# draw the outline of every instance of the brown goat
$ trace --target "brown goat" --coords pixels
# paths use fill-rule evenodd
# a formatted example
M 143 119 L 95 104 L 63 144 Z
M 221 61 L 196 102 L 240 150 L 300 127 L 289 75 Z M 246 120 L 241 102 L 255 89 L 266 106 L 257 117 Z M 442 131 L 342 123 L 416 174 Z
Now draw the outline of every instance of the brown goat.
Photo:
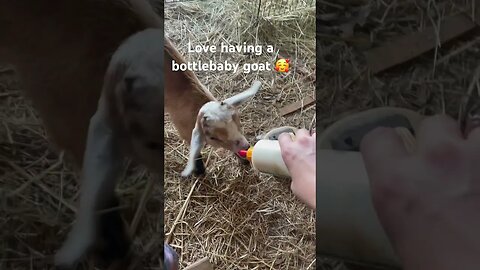
M 182 173 L 182 177 L 188 177 L 192 173 L 203 174 L 205 169 L 202 161 L 200 152 L 203 146 L 206 144 L 227 149 L 235 153 L 242 149 L 248 149 L 250 145 L 242 133 L 237 107 L 255 95 L 260 88 L 261 84 L 259 81 L 255 81 L 251 88 L 222 101 L 218 101 L 200 82 L 196 76 L 192 71 L 188 70 L 184 72 L 172 71 L 172 60 L 179 64 L 185 63 L 184 59 L 169 40 L 165 39 L 165 75 L 165 108 L 170 114 L 173 123 L 182 138 L 190 143 L 190 151 L 188 163 L 185 169 Z

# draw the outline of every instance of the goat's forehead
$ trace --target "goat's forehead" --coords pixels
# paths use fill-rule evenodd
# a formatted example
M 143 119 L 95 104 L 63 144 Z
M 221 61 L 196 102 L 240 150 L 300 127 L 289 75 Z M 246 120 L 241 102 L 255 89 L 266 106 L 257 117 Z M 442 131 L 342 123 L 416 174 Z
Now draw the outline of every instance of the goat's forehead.
M 218 102 L 217 102 L 212 101 L 207 103 L 202 107 L 201 111 L 204 115 L 205 116 L 212 120 L 215 120 L 227 122 L 232 120 L 233 116 L 236 112 L 234 108 L 230 108 L 226 106 L 222 105 Z
M 231 123 L 227 125 L 222 127 L 215 127 L 212 129 L 210 129 L 210 134 L 215 136 L 218 137 L 229 140 L 236 140 L 242 137 L 242 133 L 239 128 L 235 124 Z

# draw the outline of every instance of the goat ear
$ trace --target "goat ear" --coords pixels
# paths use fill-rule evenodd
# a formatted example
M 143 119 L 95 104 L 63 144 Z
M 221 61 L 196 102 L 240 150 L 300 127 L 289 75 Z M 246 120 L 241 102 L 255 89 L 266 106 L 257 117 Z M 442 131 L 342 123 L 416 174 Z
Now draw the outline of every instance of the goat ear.
M 248 89 L 236 95 L 226 99 L 223 102 L 230 105 L 234 106 L 238 106 L 240 105 L 255 95 L 258 91 L 260 89 L 261 83 L 260 81 L 254 81 L 253 85 Z
M 194 130 L 195 130 L 200 133 L 201 136 L 203 136 L 204 132 L 203 127 L 204 125 L 208 125 L 208 120 L 206 116 L 205 117 L 203 112 L 199 112 L 199 114 L 198 114 Z
M 210 119 L 202 113 L 200 113 L 197 118 L 196 127 L 200 128 L 202 131 L 203 133 L 203 128 L 209 126 L 211 122 L 211 119 Z

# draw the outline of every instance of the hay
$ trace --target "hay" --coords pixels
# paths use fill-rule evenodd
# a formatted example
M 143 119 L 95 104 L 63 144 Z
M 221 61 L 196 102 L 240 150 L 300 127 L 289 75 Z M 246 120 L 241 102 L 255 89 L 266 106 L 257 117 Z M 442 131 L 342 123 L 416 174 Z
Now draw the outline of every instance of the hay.
M 179 174 L 187 162 L 188 149 L 166 117 L 165 130 L 165 233 L 175 229 L 167 238 L 180 255 L 181 265 L 186 266 L 201 258 L 208 256 L 217 269 L 315 269 L 315 214 L 296 199 L 291 193 L 288 180 L 255 173 L 250 167 L 242 167 L 231 154 L 224 150 L 207 147 L 203 152 L 206 162 L 207 176 L 197 182 L 193 179 L 181 179 Z M 284 16 L 257 14 L 258 1 L 191 1 L 166 5 L 166 34 L 186 57 L 187 61 L 194 61 L 214 59 L 220 62 L 227 60 L 232 63 L 275 62 L 277 52 L 259 56 L 236 53 L 187 53 L 188 42 L 194 45 L 216 45 L 220 47 L 221 42 L 232 44 L 271 44 L 281 51 L 281 55 L 289 55 L 294 71 L 283 79 L 275 71 L 263 71 L 246 74 L 241 72 L 197 72 L 198 77 L 218 99 L 226 98 L 249 87 L 254 79 L 259 79 L 263 84 L 259 93 L 245 106 L 241 107 L 241 119 L 247 139 L 253 143 L 257 136 L 275 127 L 286 125 L 309 128 L 315 114 L 314 106 L 310 106 L 286 118 L 279 116 L 279 108 L 307 96 L 314 96 L 314 82 L 311 78 L 315 71 L 314 9 L 296 1 L 301 9 L 290 8 L 284 11 Z M 272 3 L 280 1 L 262 1 L 262 8 Z M 310 27 L 302 28 L 306 24 Z
M 67 232 L 71 227 L 76 209 L 76 200 L 79 195 L 79 188 L 75 179 L 77 177 L 67 163 L 63 163 L 63 154 L 59 155 L 49 143 L 40 119 L 27 100 L 22 95 L 19 82 L 12 67 L 5 64 L 0 64 L 0 235 L 0 269 L 51 269 L 54 254 L 61 245 Z M 137 267 L 158 267 L 163 243 L 156 232 L 162 231 L 159 205 L 161 205 L 161 186 L 154 187 L 152 196 L 144 207 L 144 211 L 134 226 L 138 225 L 137 236 L 133 245 L 134 252 L 139 255 Z M 117 190 L 121 198 L 122 203 L 121 207 L 128 222 L 132 222 L 149 177 L 145 169 L 128 163 L 125 169 L 126 178 Z M 85 262 L 79 269 L 91 269 Z
M 479 54 L 478 29 L 447 44 L 441 44 L 435 49 L 415 59 L 374 76 L 367 73 L 363 52 L 402 35 L 419 31 L 433 24 L 438 25 L 439 20 L 450 15 L 457 14 L 472 5 L 474 1 L 388 1 L 344 0 L 340 1 L 318 0 L 317 5 L 317 47 L 317 79 L 317 124 L 321 127 L 325 127 L 346 115 L 372 108 L 384 106 L 397 106 L 411 109 L 427 115 L 438 113 L 445 113 L 455 118 L 461 118 L 459 111 L 467 99 L 474 103 L 479 101 L 478 77 L 474 79 L 475 70 L 479 64 Z M 342 262 L 322 258 L 320 253 L 317 263 L 318 269 L 348 269 Z M 477 86 L 471 95 L 468 90 L 473 81 Z M 320 216 L 317 222 L 321 222 Z
M 432 4 L 420 3 L 413 1 L 395 1 L 387 5 L 380 1 L 371 1 L 369 13 L 363 26 L 356 25 L 355 34 L 341 39 L 339 30 L 334 32 L 327 21 L 318 26 L 317 59 L 322 66 L 318 75 L 320 83 L 317 99 L 320 125 L 328 125 L 343 115 L 370 108 L 389 105 L 409 108 L 428 115 L 444 112 L 458 118 L 458 112 L 475 69 L 478 64 L 478 55 L 474 53 L 480 45 L 475 37 L 477 31 L 447 44 L 441 44 L 434 50 L 419 57 L 412 61 L 391 69 L 376 76 L 367 75 L 362 52 L 368 48 L 380 45 L 384 42 L 398 36 L 420 30 L 433 23 L 438 24 L 439 19 L 462 11 L 473 2 L 464 0 L 463 6 L 456 1 L 431 1 Z M 327 14 L 334 14 L 337 22 L 348 16 L 346 5 L 338 4 L 325 4 L 326 0 L 317 5 L 321 17 L 325 18 Z M 369 1 L 356 1 L 366 3 Z

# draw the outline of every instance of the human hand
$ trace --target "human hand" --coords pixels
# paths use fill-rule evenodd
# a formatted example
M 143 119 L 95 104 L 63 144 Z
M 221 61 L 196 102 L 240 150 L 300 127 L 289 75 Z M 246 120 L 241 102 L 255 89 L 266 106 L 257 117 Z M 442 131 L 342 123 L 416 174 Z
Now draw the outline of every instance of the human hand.
M 316 196 L 315 192 L 316 176 L 316 138 L 314 132 L 311 136 L 308 131 L 303 129 L 297 131 L 294 141 L 289 134 L 285 133 L 281 134 L 278 139 L 283 159 L 290 173 L 292 180 L 291 185 L 292 193 L 314 210 L 316 206 Z
M 378 216 L 403 264 L 404 269 L 477 269 L 480 265 L 480 191 L 480 128 L 471 129 L 469 134 L 463 134 L 455 121 L 448 116 L 439 115 L 425 119 L 416 135 L 417 149 L 411 154 L 407 152 L 400 137 L 391 128 L 378 128 L 365 136 L 361 144 L 361 150 L 370 181 L 374 206 Z

